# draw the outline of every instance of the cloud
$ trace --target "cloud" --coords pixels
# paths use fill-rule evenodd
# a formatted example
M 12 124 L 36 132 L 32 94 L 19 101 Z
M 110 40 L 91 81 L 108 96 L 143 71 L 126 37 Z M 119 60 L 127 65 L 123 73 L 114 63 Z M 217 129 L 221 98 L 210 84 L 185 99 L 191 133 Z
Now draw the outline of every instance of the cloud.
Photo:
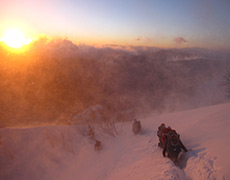
M 174 40 L 173 41 L 177 44 L 181 44 L 189 42 L 188 41 L 182 37 L 176 37 L 178 38 L 174 38 Z
M 98 48 L 82 44 L 76 45 L 72 42 L 66 39 L 53 39 L 41 38 L 31 44 L 28 51 L 22 54 L 13 55 L 9 55 L 7 49 L 0 45 L 0 53 L 1 57 L 0 66 L 0 72 L 5 75 L 0 77 L 0 106 L 4 105 L 4 109 L 0 108 L 1 119 L 0 120 L 0 127 L 10 127 L 51 124 L 60 123 L 64 123 L 65 119 L 70 119 L 90 106 L 98 104 L 104 107 L 108 112 L 108 118 L 117 116 L 119 112 L 130 112 L 136 115 L 135 111 L 140 112 L 147 111 L 147 109 L 159 111 L 168 108 L 171 110 L 200 106 L 204 104 L 220 102 L 225 98 L 224 89 L 219 87 L 218 80 L 222 77 L 224 67 L 228 66 L 229 62 L 223 61 L 216 68 L 216 62 L 204 60 L 203 56 L 208 52 L 198 48 L 179 49 L 160 49 L 147 46 L 146 42 L 152 40 L 147 37 L 141 36 L 135 46 L 120 46 L 113 43 Z M 18 67 L 16 72 L 12 62 L 23 62 L 23 66 Z M 189 61 L 185 63 L 177 62 L 171 63 L 171 61 L 192 60 L 194 57 L 199 60 L 193 62 Z M 219 58 L 215 54 L 207 56 L 216 59 L 227 58 L 221 54 Z M 181 43 L 188 42 L 183 38 L 175 38 Z M 12 101 L 12 93 L 14 96 L 14 101 Z M 137 45 L 142 43 L 146 46 Z M 126 115 L 122 113 L 122 118 Z M 195 67 L 196 71 L 191 70 Z
M 143 40 L 142 39 L 141 37 L 138 37 L 134 40 L 139 41 Z
M 135 37 L 135 41 L 141 41 L 147 43 L 151 43 L 152 41 L 152 39 L 147 37 L 145 38 L 141 37 L 137 37 L 136 39 Z

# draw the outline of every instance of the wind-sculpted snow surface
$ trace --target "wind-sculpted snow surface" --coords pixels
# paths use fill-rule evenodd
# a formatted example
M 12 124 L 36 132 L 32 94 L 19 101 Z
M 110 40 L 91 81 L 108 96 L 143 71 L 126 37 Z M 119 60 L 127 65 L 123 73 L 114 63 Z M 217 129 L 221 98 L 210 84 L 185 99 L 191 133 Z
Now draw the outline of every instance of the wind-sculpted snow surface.
M 168 114 L 163 114 L 159 116 L 154 115 L 144 118 L 138 118 L 142 124 L 142 133 L 137 136 L 132 133 L 132 122 L 118 123 L 117 128 L 120 134 L 115 137 L 110 136 L 102 132 L 95 126 L 95 138 L 102 142 L 103 149 L 98 152 L 93 151 L 94 141 L 89 138 L 81 132 L 88 126 L 81 125 L 42 127 L 23 129 L 0 129 L 0 177 L 5 180 L 23 180 L 27 179 L 40 180 L 77 180 L 115 180 L 119 179 L 134 180 L 144 179 L 153 180 L 224 180 L 224 175 L 226 180 L 230 178 L 229 169 L 229 157 L 222 154 L 230 151 L 229 142 L 230 133 L 228 130 L 230 113 L 229 111 L 230 103 L 222 104 L 198 109 Z M 175 166 L 170 159 L 163 157 L 162 150 L 157 146 L 158 140 L 156 133 L 158 127 L 161 122 L 164 122 L 177 130 L 181 137 L 182 142 L 190 151 L 186 153 L 182 153 L 179 161 L 180 167 Z
M 219 169 L 216 165 L 215 161 L 217 157 L 206 152 L 203 152 L 197 155 L 192 152 L 189 153 L 191 157 L 189 157 L 187 164 L 187 169 L 186 167 L 185 172 L 188 176 L 193 178 L 194 179 L 200 179 L 204 180 L 208 179 L 209 180 L 224 179 L 220 172 L 219 173 Z

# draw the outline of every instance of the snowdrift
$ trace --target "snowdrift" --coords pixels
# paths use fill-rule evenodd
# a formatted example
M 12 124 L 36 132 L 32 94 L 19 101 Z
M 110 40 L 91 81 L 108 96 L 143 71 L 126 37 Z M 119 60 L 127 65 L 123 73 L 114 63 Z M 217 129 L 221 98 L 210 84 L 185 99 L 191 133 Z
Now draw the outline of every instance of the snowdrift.
M 63 126 L 41 127 L 21 129 L 0 129 L 0 178 L 6 180 L 23 180 L 27 179 L 40 180 L 62 180 L 66 179 L 71 180 L 115 180 L 119 179 L 134 180 L 140 179 L 173 180 L 216 180 L 230 179 L 229 166 L 229 157 L 227 153 L 230 151 L 230 133 L 229 129 L 230 123 L 229 119 L 230 115 L 230 103 L 226 103 L 218 105 L 180 112 L 158 115 L 149 115 L 148 117 L 138 118 L 142 124 L 142 132 L 139 136 L 132 133 L 132 123 L 128 122 L 118 124 L 119 135 L 115 137 L 111 137 L 101 132 L 96 129 L 96 138 L 102 142 L 103 148 L 100 152 L 95 152 L 93 148 L 94 142 L 84 135 L 84 127 L 76 126 Z M 157 128 L 162 121 L 178 131 L 181 137 L 182 141 L 187 148 L 192 150 L 187 153 L 181 155 L 180 164 L 180 168 L 175 166 L 169 159 L 162 156 L 162 150 L 157 146 L 158 140 L 156 134 Z

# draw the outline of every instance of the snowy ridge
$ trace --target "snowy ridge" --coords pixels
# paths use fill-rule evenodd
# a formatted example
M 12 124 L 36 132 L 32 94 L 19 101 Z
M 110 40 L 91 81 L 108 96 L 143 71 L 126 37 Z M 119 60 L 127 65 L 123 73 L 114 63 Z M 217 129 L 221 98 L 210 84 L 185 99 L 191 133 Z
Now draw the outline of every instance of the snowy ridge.
M 229 111 L 230 103 L 227 103 L 218 105 L 197 109 L 169 114 L 163 114 L 159 116 L 152 115 L 147 118 L 140 119 L 143 127 L 142 134 L 136 136 L 132 134 L 130 122 L 119 124 L 119 135 L 113 138 L 100 132 L 96 131 L 96 138 L 102 142 L 103 146 L 103 150 L 99 152 L 95 152 L 93 148 L 94 143 L 85 136 L 83 136 L 79 126 L 40 127 L 27 129 L 0 129 L 0 144 L 0 177 L 5 180 L 20 180 L 25 179 L 42 180 L 62 180 L 66 179 L 71 180 L 115 180 L 119 179 L 136 180 L 140 179 L 148 180 L 222 180 L 230 178 L 228 170 L 230 158 L 224 153 L 230 151 L 229 142 L 230 133 L 228 130 L 230 113 Z M 158 140 L 156 135 L 157 127 L 162 121 L 178 131 L 184 144 L 187 148 L 192 150 L 187 153 L 181 155 L 180 164 L 180 168 L 175 166 L 172 161 L 162 156 L 162 150 L 157 146 Z

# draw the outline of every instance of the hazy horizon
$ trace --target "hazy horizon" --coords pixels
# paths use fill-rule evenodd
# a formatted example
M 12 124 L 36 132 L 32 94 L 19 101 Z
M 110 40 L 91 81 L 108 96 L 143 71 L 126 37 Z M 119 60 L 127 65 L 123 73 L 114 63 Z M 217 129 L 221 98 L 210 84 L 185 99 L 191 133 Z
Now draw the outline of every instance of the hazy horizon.
M 146 47 L 134 47 L 113 49 L 108 47 L 104 48 L 98 48 L 91 46 L 81 45 L 77 46 L 70 41 L 65 39 L 49 40 L 45 38 L 30 43 L 24 52 L 12 53 L 4 46 L 0 46 L 0 54 L 1 58 L 0 65 L 0 103 L 1 107 L 0 112 L 1 118 L 0 127 L 25 126 L 51 124 L 65 123 L 92 106 L 102 106 L 107 117 L 118 117 L 118 114 L 123 114 L 123 120 L 125 121 L 141 113 L 143 114 L 151 111 L 161 113 L 194 108 L 226 102 L 227 100 L 224 83 L 224 76 L 230 66 L 230 54 L 202 49 L 165 49 Z

